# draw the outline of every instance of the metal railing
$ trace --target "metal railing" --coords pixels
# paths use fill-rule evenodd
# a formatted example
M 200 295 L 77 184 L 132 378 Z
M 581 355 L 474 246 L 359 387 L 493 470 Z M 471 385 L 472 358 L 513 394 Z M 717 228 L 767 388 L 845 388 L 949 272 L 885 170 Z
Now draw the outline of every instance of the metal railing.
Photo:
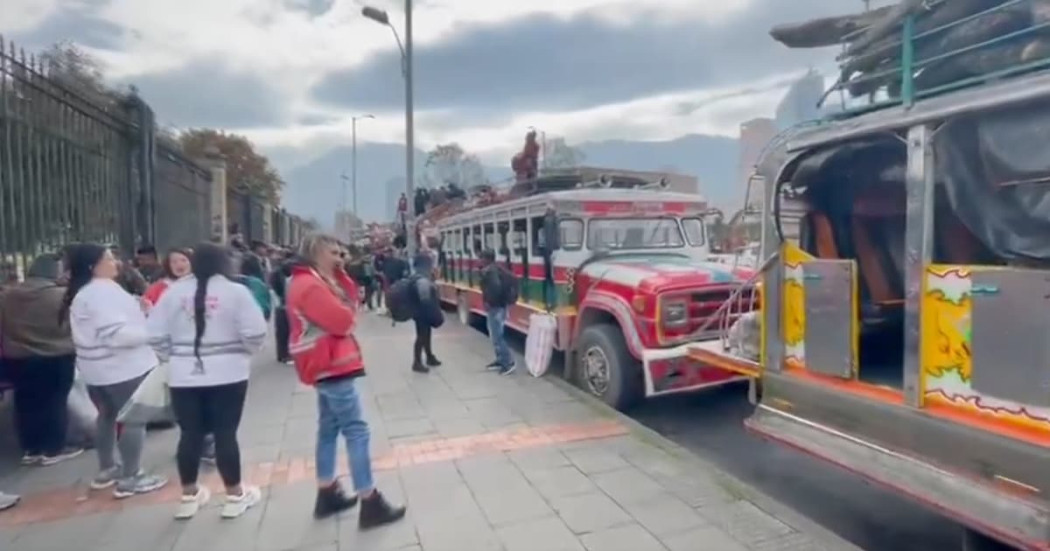
M 86 241 L 119 245 L 128 254 L 139 244 L 150 243 L 163 250 L 176 246 L 189 246 L 209 239 L 212 231 L 210 216 L 211 173 L 180 153 L 176 145 L 156 138 L 152 109 L 134 94 L 121 95 L 84 83 L 76 73 L 45 58 L 28 55 L 0 37 L 0 281 L 22 276 L 33 256 L 54 251 L 70 243 Z M 238 216 L 253 238 L 283 245 L 294 245 L 304 234 L 305 221 L 235 190 L 231 198 L 242 207 L 227 214 L 232 221 Z
M 841 72 L 839 80 L 827 90 L 820 103 L 824 104 L 832 95 L 838 93 L 844 110 L 832 117 L 841 118 L 890 106 L 909 106 L 920 99 L 1044 69 L 1050 66 L 1050 20 L 1045 20 L 1034 0 L 1011 0 L 983 9 L 987 4 L 929 0 L 923 3 L 923 11 L 904 16 L 896 35 L 873 41 L 868 40 L 863 47 L 850 47 L 839 57 Z M 846 96 L 869 98 L 866 104 L 856 106 L 847 106 Z M 870 28 L 848 37 L 862 42 Z
M 71 89 L 53 76 L 56 70 L 54 65 L 20 50 L 0 37 L 0 254 L 5 270 L 20 273 L 29 258 L 74 240 L 88 240 L 130 247 L 138 230 L 136 210 L 138 198 L 133 180 L 139 173 L 135 157 L 135 128 L 127 111 L 118 104 L 102 105 Z

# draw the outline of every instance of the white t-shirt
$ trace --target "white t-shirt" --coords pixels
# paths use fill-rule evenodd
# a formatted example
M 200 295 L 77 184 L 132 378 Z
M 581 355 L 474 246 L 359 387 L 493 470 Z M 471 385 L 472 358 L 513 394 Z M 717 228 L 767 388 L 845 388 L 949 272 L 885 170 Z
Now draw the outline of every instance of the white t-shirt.
M 69 315 L 71 331 L 76 350 L 76 364 L 86 384 L 96 386 L 112 385 L 139 377 L 158 365 L 158 359 L 147 344 L 146 319 L 137 298 L 132 296 L 113 280 L 96 278 L 79 290 L 72 302 Z

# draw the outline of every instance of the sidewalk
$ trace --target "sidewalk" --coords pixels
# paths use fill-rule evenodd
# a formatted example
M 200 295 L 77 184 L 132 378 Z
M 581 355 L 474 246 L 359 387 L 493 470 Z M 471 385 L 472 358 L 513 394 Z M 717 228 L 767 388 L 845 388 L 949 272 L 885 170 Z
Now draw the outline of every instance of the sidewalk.
M 397 524 L 367 532 L 357 532 L 357 508 L 335 519 L 314 521 L 313 447 L 315 434 L 315 399 L 311 390 L 298 384 L 291 367 L 274 364 L 272 350 L 261 356 L 254 372 L 240 436 L 246 481 L 264 486 L 264 502 L 240 519 L 221 522 L 215 502 L 188 523 L 172 520 L 178 491 L 174 482 L 174 453 L 177 429 L 150 434 L 144 465 L 173 475 L 173 482 L 165 492 L 118 502 L 107 493 L 89 493 L 86 484 L 96 467 L 93 453 L 47 469 L 0 466 L 0 490 L 23 493 L 23 505 L 0 514 L 0 549 L 7 551 L 67 550 L 100 551 L 242 551 L 563 551 L 747 551 L 852 549 L 768 501 L 617 414 L 585 400 L 552 381 L 531 378 L 523 368 L 508 378 L 484 371 L 492 352 L 485 336 L 450 319 L 435 335 L 435 351 L 446 365 L 425 376 L 409 371 L 412 333 L 407 323 L 392 329 L 386 319 L 368 317 L 358 328 L 368 366 L 364 387 L 378 487 L 394 500 L 408 503 L 408 518 Z M 214 490 L 221 487 L 213 471 L 204 479 Z

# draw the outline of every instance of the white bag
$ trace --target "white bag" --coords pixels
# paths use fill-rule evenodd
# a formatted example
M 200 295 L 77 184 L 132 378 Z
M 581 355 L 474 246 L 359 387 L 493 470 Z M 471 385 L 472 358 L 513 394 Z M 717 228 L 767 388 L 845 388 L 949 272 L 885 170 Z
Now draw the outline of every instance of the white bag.
M 555 316 L 541 313 L 531 314 L 525 348 L 525 361 L 528 371 L 535 377 L 543 376 L 547 371 L 553 352 L 554 341 L 557 328 L 557 321 Z
M 172 419 L 170 395 L 168 384 L 169 380 L 168 363 L 162 363 L 151 371 L 145 378 L 128 401 L 121 409 L 117 416 L 118 422 L 133 424 L 146 424 L 159 421 L 164 421 Z
M 96 426 L 98 411 L 88 394 L 87 388 L 78 370 L 75 374 L 73 384 L 67 399 L 68 421 L 69 426 L 67 436 L 68 443 L 84 446 L 93 445 L 96 433 Z

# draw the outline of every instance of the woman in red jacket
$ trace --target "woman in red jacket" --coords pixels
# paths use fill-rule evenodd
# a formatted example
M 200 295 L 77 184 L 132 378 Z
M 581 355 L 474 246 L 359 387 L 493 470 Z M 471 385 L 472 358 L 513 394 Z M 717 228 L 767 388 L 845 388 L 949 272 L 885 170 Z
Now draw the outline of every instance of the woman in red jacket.
M 323 235 L 310 235 L 305 238 L 300 249 L 301 262 L 294 266 L 287 290 L 287 305 L 290 328 L 290 349 L 299 378 L 303 383 L 314 387 L 318 397 L 319 424 L 316 448 L 316 471 L 318 491 L 314 514 L 317 519 L 354 507 L 360 497 L 359 527 L 365 529 L 396 521 L 404 516 L 406 507 L 391 505 L 374 486 L 369 449 L 370 430 L 362 415 L 361 399 L 356 388 L 356 378 L 364 375 L 364 365 L 359 345 L 353 334 L 358 306 L 358 288 L 342 269 L 342 248 L 335 238 Z M 352 480 L 357 496 L 346 496 L 336 478 L 336 457 L 339 434 L 346 438 Z

